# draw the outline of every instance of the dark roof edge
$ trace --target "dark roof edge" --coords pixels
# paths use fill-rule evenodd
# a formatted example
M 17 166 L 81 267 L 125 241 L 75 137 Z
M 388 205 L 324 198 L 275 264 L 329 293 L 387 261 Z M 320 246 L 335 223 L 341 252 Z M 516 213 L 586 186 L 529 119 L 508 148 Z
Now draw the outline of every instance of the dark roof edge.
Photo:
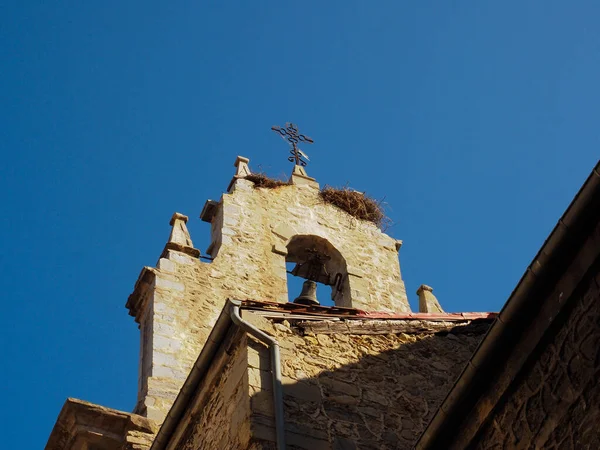
M 465 416 L 464 412 L 458 413 L 461 409 L 472 407 L 480 396 L 486 391 L 487 385 L 482 380 L 491 379 L 490 373 L 503 362 L 497 357 L 496 351 L 515 338 L 520 329 L 514 325 L 522 325 L 524 319 L 521 313 L 526 312 L 530 318 L 540 309 L 542 305 L 530 303 L 529 299 L 555 280 L 570 263 L 579 247 L 585 242 L 587 235 L 582 235 L 581 231 L 590 229 L 598 222 L 600 213 L 600 161 L 599 161 L 538 252 L 515 288 L 493 324 L 416 444 L 414 448 L 421 449 L 438 448 L 445 438 L 445 434 L 457 430 Z

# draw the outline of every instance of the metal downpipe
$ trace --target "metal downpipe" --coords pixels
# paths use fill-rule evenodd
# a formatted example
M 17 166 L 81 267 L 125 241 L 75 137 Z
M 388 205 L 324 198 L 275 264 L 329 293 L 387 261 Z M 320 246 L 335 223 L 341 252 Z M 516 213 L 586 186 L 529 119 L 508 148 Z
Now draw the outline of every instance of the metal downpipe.
M 281 363 L 279 343 L 276 340 L 253 325 L 243 320 L 240 314 L 240 301 L 230 301 L 230 314 L 232 322 L 267 345 L 270 351 L 274 411 L 275 415 L 276 441 L 278 450 L 286 450 L 285 439 L 283 399 L 283 394 L 281 376 Z

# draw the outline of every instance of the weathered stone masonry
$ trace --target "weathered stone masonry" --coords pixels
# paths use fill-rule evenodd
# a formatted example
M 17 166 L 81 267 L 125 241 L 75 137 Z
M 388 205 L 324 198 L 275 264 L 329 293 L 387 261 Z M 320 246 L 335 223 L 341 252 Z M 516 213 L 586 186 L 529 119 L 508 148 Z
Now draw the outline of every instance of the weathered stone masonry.
M 482 449 L 505 448 L 530 445 L 540 448 L 600 448 L 600 434 L 597 430 L 600 419 L 600 390 L 597 386 L 600 372 L 600 260 L 592 275 L 588 278 L 572 301 L 572 305 L 555 326 L 555 334 L 550 334 L 542 344 L 537 359 L 528 366 L 476 437 L 473 448 Z
M 282 356 L 285 410 L 288 444 L 307 450 L 338 448 L 377 449 L 409 449 L 425 427 L 486 331 L 488 323 L 481 326 L 466 325 L 455 327 L 446 325 L 441 334 L 437 326 L 428 332 L 365 335 L 347 333 L 315 334 L 307 329 L 304 335 L 285 322 L 260 321 L 263 329 L 276 336 L 282 347 Z M 274 443 L 271 398 L 265 368 L 250 361 L 250 381 L 254 434 Z M 259 347 L 262 363 L 267 359 L 266 349 Z
M 247 366 L 248 362 L 248 349 L 247 344 L 248 338 L 236 328 L 231 332 L 235 335 L 224 339 L 224 346 L 216 359 L 211 366 L 193 400 L 193 406 L 189 413 L 185 416 L 180 427 L 181 435 L 176 438 L 180 441 L 175 448 L 183 450 L 244 449 L 248 447 L 251 439 L 250 414 L 250 404 Z
M 290 324 L 287 320 L 267 319 L 262 314 L 272 314 L 266 304 L 264 310 L 244 310 L 243 315 L 246 320 L 277 339 L 281 348 L 286 439 L 287 448 L 313 450 L 337 448 L 360 449 L 409 449 L 425 426 L 464 364 L 486 331 L 491 320 L 451 322 L 420 320 L 370 320 L 358 319 L 335 321 L 319 320 L 307 314 L 309 321 Z M 230 331 L 197 391 L 164 448 L 170 450 L 249 448 L 254 449 L 275 449 L 274 413 L 270 355 L 266 346 L 252 337 Z M 241 440 L 235 441 L 236 436 L 225 431 L 238 428 Z
M 208 250 L 214 261 L 208 262 L 198 260 L 199 250 L 195 249 L 186 227 L 187 217 L 176 213 L 171 220 L 172 234 L 156 268 L 145 267 L 126 306 L 141 328 L 140 375 L 136 412 L 160 422 L 166 415 L 227 298 L 288 302 L 286 261 L 297 261 L 302 247 L 312 246 L 335 255 L 328 264 L 331 274 L 339 273 L 343 279 L 339 292 L 334 291 L 338 305 L 373 310 L 395 312 L 410 311 L 398 259 L 399 242 L 382 232 L 373 224 L 357 220 L 332 205 L 323 203 L 314 184 L 292 184 L 275 189 L 254 189 L 253 183 L 242 178 L 236 178 L 218 203 L 208 202 L 202 217 L 212 224 L 212 242 Z

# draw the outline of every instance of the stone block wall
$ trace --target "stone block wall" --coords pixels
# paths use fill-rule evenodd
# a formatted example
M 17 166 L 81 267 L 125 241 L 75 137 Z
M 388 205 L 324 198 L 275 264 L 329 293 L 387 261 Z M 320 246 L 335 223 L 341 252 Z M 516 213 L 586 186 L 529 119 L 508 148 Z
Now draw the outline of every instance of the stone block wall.
M 134 313 L 140 324 L 141 336 L 141 353 L 138 401 L 135 412 L 160 422 L 164 419 L 201 350 L 227 298 L 244 298 L 247 293 L 235 280 L 227 276 L 227 267 L 203 262 L 182 252 L 167 249 L 159 261 L 156 269 L 146 269 L 144 277 L 149 279 L 148 283 L 138 283 Z
M 377 334 L 315 333 L 289 325 L 286 321 L 275 323 L 255 313 L 244 311 L 243 318 L 276 338 L 281 349 L 286 437 L 287 448 L 299 450 L 342 449 L 409 449 L 440 404 L 487 329 L 489 323 L 444 324 L 422 321 L 415 327 L 406 321 L 406 327 L 393 321 L 396 328 L 414 329 L 418 332 Z M 271 356 L 266 345 L 232 325 L 210 364 L 207 372 L 196 389 L 166 448 L 173 450 L 220 449 L 275 449 L 275 437 Z M 362 327 L 364 332 L 377 333 L 377 327 Z M 390 329 L 385 322 L 381 329 Z
M 252 318 L 260 327 L 276 337 L 281 345 L 287 443 L 291 448 L 313 450 L 337 448 L 350 449 L 410 449 L 450 389 L 487 329 L 487 325 L 466 325 L 446 329 L 449 333 L 422 332 L 413 334 L 404 333 L 375 335 L 337 334 L 302 334 L 285 322 L 273 324 L 265 319 Z M 253 436 L 263 443 L 258 448 L 272 448 L 275 436 L 267 349 L 260 344 L 249 342 L 249 382 L 251 396 Z
M 286 269 L 285 262 L 289 243 L 295 236 L 313 236 L 328 241 L 342 257 L 345 281 L 349 288 L 349 295 L 340 306 L 348 306 L 374 311 L 406 312 L 410 311 L 398 259 L 397 241 L 384 233 L 370 222 L 358 220 L 336 207 L 326 203 L 320 198 L 318 189 L 309 185 L 292 185 L 279 187 L 275 189 L 255 188 L 249 180 L 237 179 L 230 194 L 223 195 L 212 221 L 212 242 L 209 253 L 215 258 L 214 265 L 222 267 L 224 261 L 227 267 L 226 277 L 245 286 L 246 298 L 284 302 L 288 300 Z

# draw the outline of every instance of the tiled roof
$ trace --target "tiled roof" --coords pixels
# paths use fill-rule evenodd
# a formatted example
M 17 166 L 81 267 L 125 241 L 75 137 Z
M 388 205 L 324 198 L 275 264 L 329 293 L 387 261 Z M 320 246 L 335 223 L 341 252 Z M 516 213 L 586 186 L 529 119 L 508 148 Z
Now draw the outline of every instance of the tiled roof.
M 316 318 L 339 318 L 361 320 L 411 320 L 442 321 L 446 322 L 451 321 L 467 321 L 479 319 L 495 319 L 498 313 L 487 312 L 443 313 L 409 313 L 369 312 L 358 309 L 332 306 L 332 307 L 317 305 L 311 306 L 293 303 L 282 303 L 266 301 L 246 300 L 242 300 L 241 309 L 260 311 L 267 313 L 272 313 L 278 316 L 300 316 L 305 318 L 310 316 Z

